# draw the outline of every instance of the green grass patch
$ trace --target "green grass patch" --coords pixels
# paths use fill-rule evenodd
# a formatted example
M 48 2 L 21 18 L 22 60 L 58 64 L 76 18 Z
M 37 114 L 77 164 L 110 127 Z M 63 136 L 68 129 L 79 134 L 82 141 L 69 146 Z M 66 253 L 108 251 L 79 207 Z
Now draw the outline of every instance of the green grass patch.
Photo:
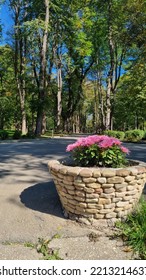
M 119 235 L 121 236 L 125 243 L 133 249 L 133 253 L 137 255 L 138 255 L 138 259 L 145 260 L 146 260 L 146 201 L 143 199 L 142 199 L 139 204 L 138 206 L 132 214 L 128 215 L 126 221 L 122 222 L 117 222 L 116 226 L 120 231 L 119 230 Z

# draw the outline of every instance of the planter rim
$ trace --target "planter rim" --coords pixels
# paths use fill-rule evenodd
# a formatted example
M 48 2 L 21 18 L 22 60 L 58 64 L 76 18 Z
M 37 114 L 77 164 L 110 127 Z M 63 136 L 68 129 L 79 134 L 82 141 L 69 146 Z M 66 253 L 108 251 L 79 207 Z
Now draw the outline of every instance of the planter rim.
M 49 160 L 48 165 L 49 169 L 55 170 L 63 174 L 70 175 L 76 175 L 85 176 L 85 172 L 86 174 L 86 176 L 89 177 L 97 173 L 97 172 L 101 173 L 101 175 L 105 176 L 106 170 L 108 173 L 108 170 L 112 172 L 112 176 L 117 176 L 121 175 L 119 174 L 120 170 L 122 172 L 126 171 L 127 173 L 125 174 L 130 175 L 145 173 L 146 171 L 146 163 L 141 161 L 130 159 L 128 160 L 132 162 L 135 164 L 130 166 L 117 168 L 107 167 L 83 167 L 67 165 L 67 163 L 64 164 L 63 160 Z

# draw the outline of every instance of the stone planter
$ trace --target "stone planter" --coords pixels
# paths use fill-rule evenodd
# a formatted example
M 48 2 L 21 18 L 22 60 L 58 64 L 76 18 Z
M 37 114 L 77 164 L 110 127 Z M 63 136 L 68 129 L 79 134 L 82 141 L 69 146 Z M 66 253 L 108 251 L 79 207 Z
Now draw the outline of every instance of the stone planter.
M 85 220 L 85 218 L 92 223 L 97 220 L 103 219 L 116 221 L 118 219 L 124 218 L 133 210 L 141 196 L 146 179 L 146 164 L 142 162 L 133 161 L 133 166 L 122 168 L 96 168 L 78 167 L 68 166 L 60 163 L 59 161 L 51 160 L 48 164 L 50 172 L 53 176 L 57 191 L 65 213 L 68 217 L 77 220 Z

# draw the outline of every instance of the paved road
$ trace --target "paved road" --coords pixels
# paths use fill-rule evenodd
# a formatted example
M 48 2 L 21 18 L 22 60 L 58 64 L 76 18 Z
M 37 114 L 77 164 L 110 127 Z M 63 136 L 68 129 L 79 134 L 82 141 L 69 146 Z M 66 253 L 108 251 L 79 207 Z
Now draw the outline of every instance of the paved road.
M 60 203 L 53 183 L 48 171 L 47 164 L 48 160 L 62 158 L 66 156 L 65 149 L 66 145 L 75 141 L 73 138 L 57 138 L 51 139 L 23 141 L 0 142 L 0 147 L 0 259 L 39 259 L 40 257 L 35 250 L 24 247 L 24 243 L 29 242 L 36 243 L 39 237 L 46 239 L 57 233 L 61 234 L 61 239 L 52 242 L 53 246 L 60 249 L 60 253 L 63 258 L 70 259 L 123 259 L 128 258 L 128 254 L 121 252 L 121 245 L 114 240 L 109 242 L 106 236 L 100 237 L 100 242 L 93 246 L 92 242 L 88 242 L 88 235 L 92 230 L 86 226 L 82 227 L 74 222 L 66 219 L 63 217 Z M 125 144 L 131 151 L 130 157 L 141 160 L 146 161 L 146 144 Z

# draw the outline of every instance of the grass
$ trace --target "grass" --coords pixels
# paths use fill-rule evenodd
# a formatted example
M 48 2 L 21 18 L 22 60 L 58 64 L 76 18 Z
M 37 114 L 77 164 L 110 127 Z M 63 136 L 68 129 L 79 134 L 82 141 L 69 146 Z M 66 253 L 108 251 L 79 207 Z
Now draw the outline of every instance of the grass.
M 138 259 L 145 260 L 146 260 L 146 201 L 143 199 L 142 199 L 139 204 L 136 210 L 131 214 L 127 217 L 126 221 L 122 222 L 118 222 L 116 225 L 119 230 L 120 230 L 118 235 L 123 239 L 126 245 L 130 247 L 133 251 L 133 253 L 137 255 L 138 257 Z
M 60 235 L 59 234 L 55 234 L 51 239 L 46 239 L 46 240 L 43 238 L 38 238 L 38 243 L 36 244 L 29 242 L 27 242 L 23 245 L 26 247 L 33 248 L 31 249 L 36 249 L 38 253 L 42 254 L 43 255 L 43 259 L 46 260 L 62 260 L 59 256 L 59 251 L 50 247 L 50 243 L 53 239 L 60 238 Z

